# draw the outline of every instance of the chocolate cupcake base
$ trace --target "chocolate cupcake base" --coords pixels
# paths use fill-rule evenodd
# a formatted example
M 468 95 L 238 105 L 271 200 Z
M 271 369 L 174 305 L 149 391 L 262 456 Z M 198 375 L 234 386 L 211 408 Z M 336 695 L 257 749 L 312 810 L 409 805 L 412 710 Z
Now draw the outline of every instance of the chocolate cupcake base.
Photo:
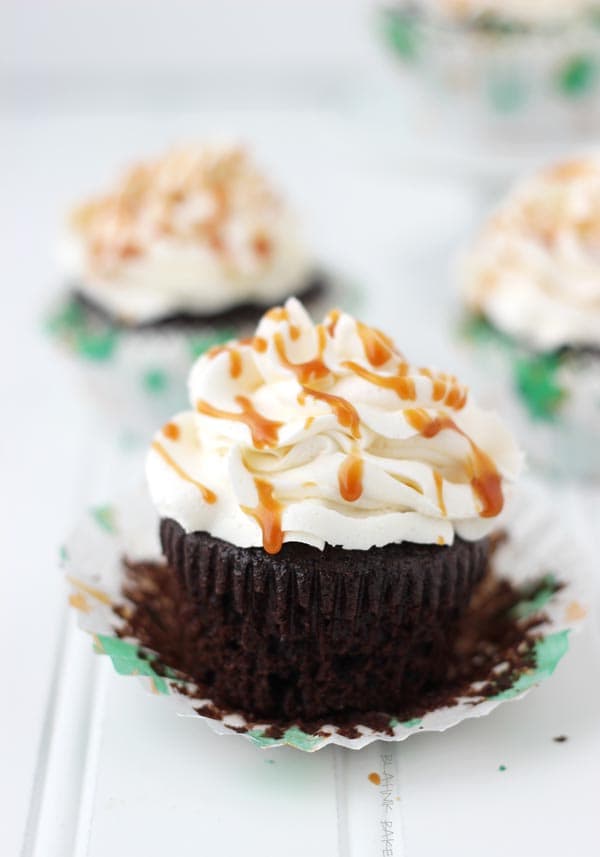
M 350 709 L 358 711 L 402 709 L 440 681 L 446 673 L 457 622 L 487 567 L 488 541 L 468 542 L 457 538 L 452 546 L 394 544 L 361 552 L 328 546 L 322 551 L 301 543 L 285 543 L 279 554 L 269 555 L 261 548 L 240 548 L 202 532 L 186 533 L 174 520 L 164 519 L 160 531 L 163 551 L 194 604 L 194 612 L 185 618 L 196 625 L 186 637 L 194 643 L 187 656 L 193 673 L 212 687 L 216 704 L 239 709 L 260 717 L 309 719 Z
M 122 319 L 114 316 L 99 304 L 90 298 L 75 285 L 72 289 L 73 294 L 79 305 L 88 312 L 96 316 L 98 320 L 135 330 L 193 328 L 200 325 L 237 327 L 243 325 L 256 324 L 272 303 L 264 304 L 256 302 L 247 302 L 222 311 L 210 314 L 190 313 L 177 313 L 155 320 L 138 324 L 124 323 Z M 310 308 L 311 302 L 320 299 L 327 289 L 327 276 L 316 271 L 294 295 L 301 300 Z

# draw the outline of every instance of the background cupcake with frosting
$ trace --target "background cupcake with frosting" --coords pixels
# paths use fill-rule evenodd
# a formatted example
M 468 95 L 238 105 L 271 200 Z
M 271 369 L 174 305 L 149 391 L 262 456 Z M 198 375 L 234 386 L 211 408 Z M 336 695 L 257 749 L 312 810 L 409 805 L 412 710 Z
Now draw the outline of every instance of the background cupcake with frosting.
M 464 259 L 461 272 L 463 296 L 468 314 L 467 337 L 486 376 L 481 380 L 494 397 L 510 404 L 524 441 L 529 439 L 530 455 L 555 472 L 600 476 L 600 239 L 600 156 L 591 155 L 553 165 L 518 185 L 488 220 Z
M 129 168 L 112 189 L 77 206 L 71 213 L 59 253 L 69 293 L 61 300 L 50 321 L 50 329 L 60 342 L 90 370 L 87 377 L 96 395 L 107 401 L 115 414 L 136 414 L 144 423 L 147 410 L 152 420 L 182 404 L 186 371 L 190 361 L 202 351 L 251 327 L 266 307 L 293 294 L 314 300 L 324 289 L 324 279 L 306 245 L 294 213 L 246 151 L 239 144 L 205 143 L 172 150 L 155 159 L 139 163 Z
M 511 130 L 506 142 L 514 144 L 517 131 L 523 139 L 538 138 L 552 129 L 556 137 L 583 133 L 598 125 L 594 107 L 598 106 L 600 59 L 600 4 L 591 0 L 398 0 L 385 6 L 381 14 L 383 35 L 390 49 L 423 88 L 421 95 L 428 91 L 440 109 L 449 106 L 446 118 L 461 116 L 457 126 L 464 132 L 462 121 L 467 114 L 473 124 L 469 131 L 476 127 Z

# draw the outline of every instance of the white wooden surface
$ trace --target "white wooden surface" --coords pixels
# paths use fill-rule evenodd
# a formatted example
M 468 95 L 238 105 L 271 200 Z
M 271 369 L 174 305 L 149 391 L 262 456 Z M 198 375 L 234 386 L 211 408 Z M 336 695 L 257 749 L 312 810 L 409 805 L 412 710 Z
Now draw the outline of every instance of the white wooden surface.
M 116 677 L 108 664 L 92 656 L 89 639 L 75 629 L 64 608 L 65 592 L 57 567 L 58 544 L 86 505 L 109 498 L 137 474 L 137 464 L 119 452 L 116 438 L 74 398 L 70 377 L 38 330 L 44 302 L 58 285 L 50 253 L 58 216 L 69 200 L 102 181 L 133 154 L 160 149 L 166 142 L 217 130 L 241 133 L 281 179 L 302 208 L 322 257 L 369 287 L 365 316 L 389 330 L 413 359 L 461 370 L 443 325 L 452 301 L 447 270 L 452 256 L 493 191 L 467 174 L 446 178 L 403 155 L 402 138 L 383 137 L 356 111 L 281 107 L 206 111 L 199 113 L 24 112 L 0 118 L 3 260 L 3 309 L 0 320 L 3 422 L 1 445 L 3 560 L 0 581 L 0 631 L 3 647 L 3 703 L 0 709 L 0 804 L 3 808 L 0 854 L 42 857 L 88 857 L 220 854 L 367 857 L 384 854 L 381 796 L 366 775 L 387 765 L 393 776 L 392 853 L 396 857 L 535 855 L 597 855 L 597 797 L 600 792 L 600 651 L 596 611 L 554 677 L 522 702 L 505 705 L 487 719 L 467 722 L 445 734 L 421 735 L 401 745 L 377 745 L 356 754 L 330 748 L 310 756 L 285 749 L 259 751 L 240 739 L 216 737 L 198 722 L 178 719 L 162 701 L 145 695 L 135 681 Z M 551 484 L 551 490 L 574 536 L 590 554 L 590 574 L 595 572 L 600 501 L 596 492 Z M 570 739 L 561 745 L 551 739 L 561 733 Z

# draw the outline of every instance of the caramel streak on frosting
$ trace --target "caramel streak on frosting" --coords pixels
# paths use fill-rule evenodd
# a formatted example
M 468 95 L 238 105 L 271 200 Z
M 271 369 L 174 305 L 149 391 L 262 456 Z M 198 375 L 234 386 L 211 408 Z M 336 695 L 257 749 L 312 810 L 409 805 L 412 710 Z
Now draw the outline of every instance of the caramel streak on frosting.
M 204 501 L 209 504 L 213 504 L 217 502 L 217 495 L 211 490 L 184 471 L 180 466 L 157 440 L 152 442 L 151 447 L 175 472 L 181 479 L 194 485 L 201 494 Z
M 261 546 L 275 553 L 287 539 L 323 548 L 326 543 L 359 550 L 401 541 L 451 545 L 456 534 L 466 539 L 479 539 L 491 531 L 504 504 L 505 491 L 520 471 L 521 458 L 513 439 L 494 416 L 480 410 L 454 376 L 411 365 L 387 336 L 358 322 L 344 312 L 331 312 L 321 325 L 313 324 L 300 303 L 294 299 L 264 315 L 254 337 L 230 344 L 198 359 L 191 372 L 189 386 L 195 409 L 172 418 L 179 439 L 168 448 L 181 472 L 166 464 L 155 445 L 147 458 L 150 490 L 161 515 L 176 519 L 186 531 L 203 530 L 242 547 Z M 198 482 L 216 486 L 218 500 L 210 507 L 193 501 L 184 485 L 188 473 Z
M 259 449 L 269 446 L 275 446 L 278 441 L 278 432 L 283 423 L 270 420 L 258 413 L 252 403 L 247 397 L 239 395 L 235 397 L 235 402 L 242 408 L 241 412 L 228 412 L 215 407 L 203 400 L 197 400 L 196 409 L 200 413 L 214 418 L 241 422 L 247 425 L 251 433 L 253 444 Z
M 273 555 L 280 551 L 283 543 L 283 535 L 281 520 L 283 507 L 273 496 L 273 486 L 265 480 L 255 479 L 254 481 L 258 497 L 258 505 L 253 508 L 242 506 L 242 510 L 256 520 L 261 529 L 263 546 L 266 552 Z

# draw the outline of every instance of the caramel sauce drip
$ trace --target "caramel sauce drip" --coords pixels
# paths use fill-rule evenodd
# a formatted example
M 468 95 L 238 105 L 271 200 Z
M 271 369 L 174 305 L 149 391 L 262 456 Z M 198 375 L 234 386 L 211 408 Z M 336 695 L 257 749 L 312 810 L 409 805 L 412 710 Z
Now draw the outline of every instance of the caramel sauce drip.
M 315 390 L 303 385 L 303 393 L 325 402 L 330 406 L 341 426 L 349 429 L 352 436 L 357 440 L 360 436 L 360 418 L 357 411 L 351 403 L 341 397 L 321 391 Z M 301 393 L 298 401 L 302 404 L 304 403 L 304 397 L 300 400 Z
M 388 362 L 394 356 L 395 352 L 390 340 L 380 331 L 357 321 L 356 324 L 358 333 L 363 345 L 364 350 L 368 361 L 372 366 L 377 367 L 381 366 Z
M 242 506 L 242 510 L 256 520 L 261 529 L 263 537 L 263 546 L 265 551 L 270 554 L 275 554 L 280 551 L 283 543 L 283 533 L 281 525 L 281 519 L 283 507 L 273 496 L 273 487 L 269 482 L 255 477 L 254 481 L 258 495 L 258 505 L 253 508 Z
M 275 446 L 278 442 L 278 432 L 283 423 L 270 420 L 257 412 L 252 403 L 247 397 L 240 395 L 235 397 L 235 403 L 240 406 L 242 412 L 229 412 L 216 408 L 204 400 L 197 400 L 196 407 L 198 412 L 212 417 L 241 422 L 247 425 L 251 433 L 253 443 L 256 448 L 260 449 L 266 446 Z
M 238 378 L 241 374 L 243 366 L 241 355 L 237 349 L 231 345 L 216 345 L 207 351 L 207 356 L 212 359 L 221 353 L 228 352 L 229 356 L 230 374 L 233 380 L 234 379 Z
M 448 429 L 456 432 L 465 438 L 471 447 L 471 455 L 466 463 L 470 472 L 470 483 L 473 491 L 481 503 L 480 517 L 494 517 L 499 514 L 503 507 L 504 501 L 501 484 L 501 479 L 491 458 L 475 444 L 473 440 L 447 416 L 431 417 L 423 409 L 411 409 L 404 412 L 406 418 L 409 424 L 425 438 L 434 438 L 441 430 Z
M 433 401 L 442 401 L 447 406 L 459 411 L 465 406 L 468 396 L 468 390 L 460 385 L 455 377 L 442 374 L 434 375 L 432 371 L 426 368 L 420 368 L 419 374 L 430 379 L 432 386 L 432 397 Z
M 442 515 L 445 517 L 447 516 L 447 511 L 444 499 L 443 492 L 443 478 L 438 471 L 434 470 L 433 474 L 437 497 L 438 506 Z
M 304 425 L 304 430 L 308 430 L 311 426 L 314 421 L 315 417 L 314 416 L 310 416 L 306 418 Z M 303 401 L 299 403 L 304 405 L 304 398 Z
M 401 400 L 414 400 L 416 397 L 415 380 L 407 375 L 408 367 L 406 363 L 401 363 L 398 368 L 398 374 L 391 376 L 383 376 L 369 370 L 352 361 L 346 361 L 344 365 L 360 377 L 375 385 L 388 389 L 394 390 Z
M 163 426 L 162 431 L 163 435 L 170 440 L 175 441 L 179 439 L 180 435 L 180 428 L 176 423 L 172 422 L 168 422 Z
M 322 353 L 325 345 L 323 333 L 324 329 L 320 325 L 317 329 L 317 333 L 319 337 L 319 356 L 309 361 L 303 363 L 295 364 L 289 361 L 285 348 L 285 343 L 282 334 L 278 332 L 274 334 L 274 344 L 279 358 L 283 365 L 294 373 L 300 384 L 304 384 L 324 378 L 330 374 L 329 370 L 322 360 Z
M 209 504 L 213 504 L 217 501 L 217 496 L 214 492 L 192 477 L 175 461 L 158 441 L 155 441 L 150 445 L 177 474 L 182 479 L 194 485 L 200 492 L 205 502 Z
M 239 346 L 249 346 L 258 352 L 263 353 L 267 350 L 268 345 L 267 340 L 260 336 L 255 336 L 251 337 L 247 337 L 239 340 Z
M 242 371 L 243 366 L 240 352 L 234 348 L 229 348 L 230 375 L 233 380 L 239 377 Z
M 298 326 L 293 324 L 289 324 L 289 331 L 290 337 L 294 342 L 300 337 L 301 331 Z
M 284 307 L 273 307 L 266 312 L 266 318 L 277 322 L 280 321 L 287 321 L 289 318 L 287 309 Z
M 353 454 L 349 454 L 341 464 L 338 471 L 338 481 L 340 494 L 345 501 L 354 502 L 362 495 L 363 489 L 362 477 L 363 475 L 363 462 L 359 455 Z
M 341 315 L 341 311 L 337 309 L 332 309 L 328 314 L 327 319 L 325 325 L 326 330 L 330 337 L 334 336 L 337 324 L 339 319 Z

